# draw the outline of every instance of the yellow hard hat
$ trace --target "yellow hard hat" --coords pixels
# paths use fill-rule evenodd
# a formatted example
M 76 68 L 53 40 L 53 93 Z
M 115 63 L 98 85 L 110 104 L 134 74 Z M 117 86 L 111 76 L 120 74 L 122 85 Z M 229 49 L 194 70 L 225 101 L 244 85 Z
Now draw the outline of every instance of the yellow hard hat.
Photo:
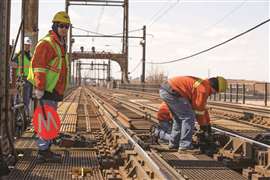
M 218 76 L 216 77 L 218 81 L 218 92 L 225 92 L 227 88 L 228 84 L 226 79 L 224 77 Z
M 54 24 L 56 22 L 70 24 L 71 23 L 70 20 L 69 15 L 64 11 L 59 11 L 61 12 L 57 12 L 54 16 L 53 20 L 52 21 Z

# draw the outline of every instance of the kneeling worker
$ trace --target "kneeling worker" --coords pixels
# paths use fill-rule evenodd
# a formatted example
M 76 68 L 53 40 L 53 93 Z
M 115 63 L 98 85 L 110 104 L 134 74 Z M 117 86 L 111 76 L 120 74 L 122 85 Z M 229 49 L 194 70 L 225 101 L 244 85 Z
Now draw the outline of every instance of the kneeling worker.
M 153 126 L 151 129 L 152 135 L 157 138 L 168 142 L 170 140 L 171 134 L 170 136 L 172 125 L 172 116 L 166 103 L 164 102 L 163 101 L 160 105 L 159 109 L 157 113 L 157 118 L 159 122 L 158 126 Z

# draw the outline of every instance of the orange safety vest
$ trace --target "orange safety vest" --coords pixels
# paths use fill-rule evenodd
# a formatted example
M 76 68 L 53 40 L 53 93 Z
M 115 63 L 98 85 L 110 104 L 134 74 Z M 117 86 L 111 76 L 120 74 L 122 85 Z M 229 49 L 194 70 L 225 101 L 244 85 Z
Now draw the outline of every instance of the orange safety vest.
M 49 43 L 53 48 L 55 51 L 57 55 L 57 57 L 56 57 L 51 61 L 50 62 L 46 68 L 32 68 L 32 62 L 31 62 L 28 76 L 27 80 L 29 80 L 35 87 L 35 83 L 34 72 L 42 72 L 46 73 L 46 79 L 45 90 L 51 93 L 56 86 L 60 73 L 62 65 L 62 61 L 65 60 L 67 69 L 67 73 L 69 73 L 69 71 L 68 58 L 62 55 L 61 49 L 59 45 L 57 43 L 53 43 L 49 34 L 39 41 L 40 44 L 43 41 L 45 41 Z M 66 84 L 65 89 L 67 89 L 68 85 L 68 79 L 70 78 L 66 78 Z M 69 74 L 67 74 L 67 77 L 69 77 Z

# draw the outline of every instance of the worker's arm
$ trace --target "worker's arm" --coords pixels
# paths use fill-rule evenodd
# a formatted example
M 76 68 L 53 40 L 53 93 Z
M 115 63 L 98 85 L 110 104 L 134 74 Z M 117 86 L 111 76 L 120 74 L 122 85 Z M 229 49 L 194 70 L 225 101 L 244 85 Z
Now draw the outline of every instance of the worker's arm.
M 204 92 L 195 92 L 193 96 L 192 102 L 192 106 L 194 111 L 196 115 L 196 117 L 198 124 L 202 126 L 203 125 L 208 125 L 210 123 L 210 119 L 208 111 L 206 108 L 207 100 L 208 98 L 208 94 Z
M 39 90 L 40 90 L 44 91 L 46 82 L 46 74 L 45 70 L 47 67 L 50 61 L 54 56 L 54 51 L 50 44 L 48 42 L 44 41 L 40 43 L 39 43 L 36 48 L 32 58 L 32 66 L 34 74 L 35 87 Z

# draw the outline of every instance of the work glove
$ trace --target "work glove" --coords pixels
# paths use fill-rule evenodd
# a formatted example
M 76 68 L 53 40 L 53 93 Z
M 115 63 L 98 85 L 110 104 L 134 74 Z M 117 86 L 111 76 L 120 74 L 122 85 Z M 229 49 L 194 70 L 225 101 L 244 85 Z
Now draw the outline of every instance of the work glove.
M 212 128 L 211 129 L 211 124 L 207 125 L 200 126 L 200 131 L 203 135 L 205 139 L 211 141 L 213 139 Z
M 35 96 L 37 99 L 41 99 L 43 97 L 44 93 L 44 91 L 43 90 L 35 89 Z

